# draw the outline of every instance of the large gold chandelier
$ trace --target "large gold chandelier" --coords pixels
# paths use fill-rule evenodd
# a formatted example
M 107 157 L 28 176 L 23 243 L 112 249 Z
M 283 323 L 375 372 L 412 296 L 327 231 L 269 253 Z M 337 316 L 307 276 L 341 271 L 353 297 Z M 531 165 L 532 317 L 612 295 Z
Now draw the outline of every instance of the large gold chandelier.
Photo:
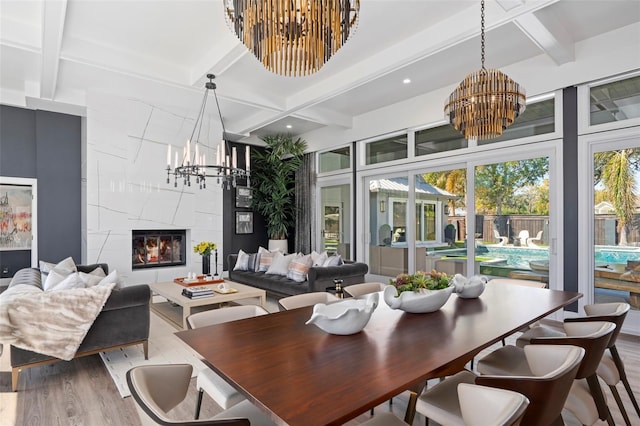
M 354 31 L 359 17 L 360 0 L 225 0 L 227 20 L 239 38 L 267 69 L 277 74 L 288 76 L 305 76 L 318 71 L 342 46 Z
M 460 84 L 450 96 L 444 108 L 445 114 L 451 124 L 467 138 L 481 140 L 494 138 L 502 135 L 504 129 L 511 125 L 514 121 L 525 109 L 526 97 L 524 88 L 497 69 L 485 69 L 485 41 L 484 0 L 481 0 L 481 53 L 482 69 L 466 76 Z

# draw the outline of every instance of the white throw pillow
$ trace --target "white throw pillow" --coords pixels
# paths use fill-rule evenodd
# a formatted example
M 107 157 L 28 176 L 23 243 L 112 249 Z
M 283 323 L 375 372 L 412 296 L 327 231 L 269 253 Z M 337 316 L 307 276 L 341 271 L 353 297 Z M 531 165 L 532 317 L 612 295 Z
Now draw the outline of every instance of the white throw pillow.
M 75 263 L 71 257 L 67 257 L 58 263 L 54 264 L 49 262 L 39 261 L 39 267 L 41 274 L 41 281 L 44 285 L 47 279 L 47 276 L 51 270 L 55 269 L 61 274 L 66 276 L 72 273 L 77 271 Z M 42 288 L 46 290 L 44 286 Z
M 307 278 L 307 274 L 310 267 L 313 261 L 310 255 L 305 255 L 303 256 L 299 256 L 293 259 L 290 263 L 288 269 L 287 278 L 297 282 L 304 282 Z
M 323 263 L 324 268 L 325 267 L 334 266 L 339 266 L 343 264 L 343 263 L 341 255 L 335 254 L 331 256 Z
M 245 253 L 243 250 L 239 250 L 236 263 L 233 270 L 236 271 L 247 271 L 249 268 L 249 254 Z
M 266 272 L 269 268 L 272 263 L 275 255 L 280 252 L 276 252 L 278 251 L 270 252 L 264 248 L 263 251 L 258 253 L 260 254 L 259 259 L 257 261 L 258 266 L 257 268 L 257 272 Z
M 100 282 L 106 275 L 104 271 L 100 266 L 89 273 L 79 272 L 80 279 L 84 282 L 86 287 L 92 287 L 99 284 Z
M 115 288 L 120 288 L 124 287 L 124 281 L 119 275 L 116 270 L 114 270 L 101 280 L 97 285 L 104 286 L 105 286 L 111 283 L 116 283 Z
M 69 274 L 61 273 L 54 269 L 48 273 L 47 278 L 43 287 L 44 291 L 54 291 L 77 288 L 84 288 L 85 284 L 82 280 L 77 272 L 73 272 Z
M 312 262 L 313 260 L 312 266 L 323 266 L 324 262 L 327 260 L 328 256 L 326 251 L 319 253 L 318 253 L 314 251 L 311 254 Z
M 265 274 L 272 274 L 284 276 L 287 276 L 288 270 L 289 265 L 293 259 L 297 256 L 296 254 L 284 255 L 280 252 L 275 252 L 275 255 L 271 264 Z

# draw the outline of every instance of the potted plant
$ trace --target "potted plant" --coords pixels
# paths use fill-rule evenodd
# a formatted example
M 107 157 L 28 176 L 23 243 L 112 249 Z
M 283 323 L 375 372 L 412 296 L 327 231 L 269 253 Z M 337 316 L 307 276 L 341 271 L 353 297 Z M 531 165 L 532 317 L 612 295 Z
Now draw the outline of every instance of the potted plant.
M 264 150 L 253 150 L 251 177 L 253 189 L 252 206 L 266 219 L 267 232 L 270 239 L 269 246 L 270 251 L 279 247 L 285 253 L 288 247 L 286 238 L 290 227 L 295 224 L 295 204 L 294 200 L 295 186 L 295 173 L 302 166 L 303 155 L 307 145 L 301 138 L 294 139 L 289 135 L 278 135 L 261 138 L 267 144 Z
M 416 313 L 424 313 L 438 311 L 446 302 L 455 288 L 451 282 L 451 278 L 446 274 L 433 270 L 429 273 L 418 271 L 414 274 L 400 274 L 394 279 L 390 280 L 390 285 L 385 288 L 383 295 L 385 302 L 393 309 L 399 309 L 407 312 Z

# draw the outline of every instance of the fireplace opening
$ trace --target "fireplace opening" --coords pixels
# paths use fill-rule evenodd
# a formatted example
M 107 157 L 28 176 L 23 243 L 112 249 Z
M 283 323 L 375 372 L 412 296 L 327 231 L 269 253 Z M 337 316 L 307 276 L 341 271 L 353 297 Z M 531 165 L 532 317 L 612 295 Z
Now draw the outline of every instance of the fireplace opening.
M 132 268 L 135 269 L 186 265 L 186 230 L 132 230 Z

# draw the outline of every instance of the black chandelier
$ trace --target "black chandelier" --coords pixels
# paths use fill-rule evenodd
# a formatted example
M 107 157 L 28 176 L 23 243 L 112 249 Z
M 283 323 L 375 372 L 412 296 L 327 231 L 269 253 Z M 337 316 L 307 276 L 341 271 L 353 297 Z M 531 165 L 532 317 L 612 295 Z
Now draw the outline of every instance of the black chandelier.
M 200 189 L 206 189 L 206 178 L 212 178 L 225 189 L 236 188 L 238 179 L 246 179 L 246 186 L 250 186 L 250 149 L 247 144 L 245 151 L 245 169 L 237 168 L 237 147 L 230 148 L 227 141 L 226 132 L 216 91 L 216 85 L 213 81 L 216 75 L 206 74 L 209 81 L 205 83 L 205 91 L 197 118 L 193 130 L 182 151 L 181 161 L 179 163 L 179 149 L 174 152 L 174 164 L 172 170 L 172 149 L 169 143 L 167 150 L 167 184 L 171 183 L 171 175 L 174 179 L 174 187 L 178 186 L 178 181 L 182 180 L 184 185 L 191 186 L 192 178 Z M 216 146 L 215 164 L 207 164 L 207 159 L 203 148 L 205 146 L 199 142 L 208 96 L 211 89 L 213 92 L 222 128 L 222 142 Z

